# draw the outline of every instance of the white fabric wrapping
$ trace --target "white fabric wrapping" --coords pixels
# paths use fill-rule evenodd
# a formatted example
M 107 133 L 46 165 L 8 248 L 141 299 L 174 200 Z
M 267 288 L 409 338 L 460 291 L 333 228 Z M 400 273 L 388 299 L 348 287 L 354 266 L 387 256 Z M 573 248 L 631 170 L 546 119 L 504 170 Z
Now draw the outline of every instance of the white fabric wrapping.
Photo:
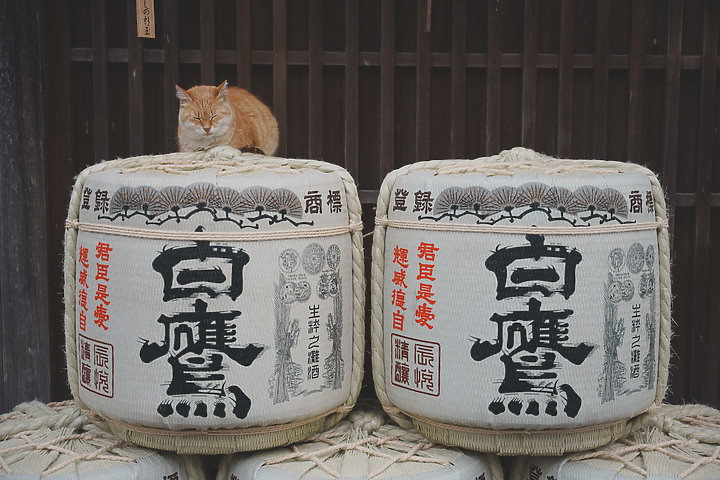
M 377 396 L 393 420 L 441 443 L 505 455 L 536 454 L 554 455 L 597 447 L 621 437 L 629 419 L 663 400 L 667 388 L 671 325 L 670 259 L 665 202 L 661 185 L 654 173 L 638 165 L 611 161 L 556 159 L 517 146 L 492 157 L 469 160 L 437 160 L 413 163 L 388 173 L 378 196 L 372 254 L 371 315 L 373 374 Z
M 98 428 L 73 404 L 48 406 L 39 402 L 30 402 L 18 406 L 12 413 L 0 416 L 0 478 L 10 480 L 91 480 L 99 478 L 110 480 L 204 480 L 205 476 L 198 457 L 181 456 L 165 452 L 161 453 L 131 445 Z
M 592 451 L 559 457 L 517 457 L 512 469 L 511 480 L 541 479 L 566 480 L 639 480 L 715 480 L 720 478 L 720 411 L 700 405 L 687 405 L 679 406 L 663 405 L 637 418 L 638 429 L 624 438 Z
M 307 171 L 225 174 L 211 168 L 180 174 L 112 169 L 89 175 L 84 184 L 77 245 L 76 322 L 80 400 L 105 417 L 129 424 L 168 429 L 238 428 L 290 422 L 314 417 L 341 405 L 349 397 L 352 360 L 352 252 L 345 187 L 338 175 Z M 177 235 L 198 235 L 193 241 Z
M 396 179 L 390 204 L 394 207 L 389 212 L 385 248 L 385 280 L 384 289 L 386 381 L 389 400 L 407 413 L 450 423 L 494 429 L 513 428 L 575 427 L 629 418 L 646 409 L 655 400 L 658 344 L 658 246 L 655 226 L 639 231 L 604 233 L 603 228 L 655 224 L 648 177 L 634 173 L 607 175 L 517 173 L 511 176 L 466 175 L 439 175 L 421 170 Z M 487 227 L 486 232 L 461 231 L 465 228 Z M 533 227 L 546 227 L 542 234 L 533 234 Z M 446 231 L 424 229 L 446 226 Z M 631 204 L 639 194 L 639 205 Z M 562 229 L 562 234 L 547 233 Z
M 405 430 L 390 423 L 377 409 L 357 408 L 347 418 L 331 429 L 289 448 L 281 448 L 250 454 L 239 454 L 228 456 L 223 460 L 217 480 L 316 480 L 327 479 L 350 480 L 491 480 L 501 480 L 502 473 L 497 457 L 433 444 L 415 432 Z
M 339 422 L 352 408 L 360 392 L 364 362 L 364 291 L 361 207 L 354 181 L 344 168 L 322 161 L 278 158 L 244 153 L 225 145 L 201 151 L 119 159 L 90 166 L 78 174 L 69 204 L 65 240 L 65 332 L 69 386 L 79 407 L 93 411 L 98 424 L 133 444 L 181 453 L 216 454 L 263 449 L 292 443 Z

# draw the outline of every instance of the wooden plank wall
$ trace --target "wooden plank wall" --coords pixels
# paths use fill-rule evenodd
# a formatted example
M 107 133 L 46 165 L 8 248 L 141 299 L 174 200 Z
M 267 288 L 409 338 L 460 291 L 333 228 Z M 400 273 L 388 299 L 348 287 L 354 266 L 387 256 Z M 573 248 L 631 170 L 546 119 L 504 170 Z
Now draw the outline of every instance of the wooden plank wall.
M 720 238 L 720 204 L 718 60 L 720 5 L 714 0 L 605 0 L 578 2 L 571 0 L 436 1 L 426 0 L 214 0 L 155 0 L 157 39 L 136 39 L 133 1 L 115 0 L 45 1 L 45 89 L 47 208 L 48 331 L 51 347 L 48 358 L 53 399 L 66 398 L 62 345 L 62 225 L 73 176 L 86 166 L 102 159 L 174 151 L 177 108 L 173 85 L 228 82 L 247 87 L 273 108 L 281 129 L 280 155 L 317 158 L 345 166 L 357 179 L 370 231 L 373 205 L 384 174 L 402 165 L 430 158 L 474 158 L 521 145 L 552 155 L 581 158 L 601 158 L 642 163 L 658 172 L 666 189 L 671 212 L 675 327 L 671 401 L 720 405 L 720 255 L 714 239 Z
M 45 180 L 43 121 L 41 95 L 41 25 L 38 20 L 39 0 L 13 0 L 0 3 L 0 245 L 2 249 L 0 256 L 0 413 L 29 398 L 50 399 L 50 382 L 48 308 L 47 298 L 48 260 L 46 249 Z

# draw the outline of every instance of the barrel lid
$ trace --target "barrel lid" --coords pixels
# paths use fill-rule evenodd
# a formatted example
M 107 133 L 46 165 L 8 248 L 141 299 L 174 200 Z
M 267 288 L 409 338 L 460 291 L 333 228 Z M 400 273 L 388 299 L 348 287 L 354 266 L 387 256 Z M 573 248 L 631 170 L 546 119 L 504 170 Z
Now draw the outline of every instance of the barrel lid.
M 344 480 L 367 479 L 438 479 L 471 480 L 496 478 L 500 468 L 497 457 L 434 444 L 415 431 L 406 430 L 390 422 L 381 410 L 373 407 L 363 407 L 354 410 L 336 426 L 301 443 L 288 448 L 277 448 L 252 455 L 238 454 L 226 460 L 226 475 L 217 477 L 229 480 L 237 478 L 290 480 L 332 478 Z
M 42 478 L 61 480 L 80 480 L 97 478 L 101 471 L 102 478 L 109 479 L 141 478 L 146 479 L 201 480 L 205 478 L 197 458 L 159 452 L 131 445 L 98 427 L 72 402 L 48 404 L 35 401 L 18 405 L 11 413 L 0 416 L 0 478 L 15 479 Z

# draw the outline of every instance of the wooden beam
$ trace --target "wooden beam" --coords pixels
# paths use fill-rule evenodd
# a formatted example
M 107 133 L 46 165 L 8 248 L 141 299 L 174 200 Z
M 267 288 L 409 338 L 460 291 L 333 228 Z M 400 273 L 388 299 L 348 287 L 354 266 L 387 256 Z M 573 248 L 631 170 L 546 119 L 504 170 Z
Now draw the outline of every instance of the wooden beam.
M 19 403 L 37 398 L 48 402 L 50 397 L 49 332 L 47 269 L 44 137 L 41 78 L 44 66 L 42 43 L 41 17 L 43 9 L 41 0 L 14 0 L 0 3 L 0 65 L 4 66 L 0 71 L 0 160 L 2 167 L 0 178 L 0 236 L 4 253 L 0 257 L 0 376 L 4 388 L 0 388 L 0 412 L 9 411 Z

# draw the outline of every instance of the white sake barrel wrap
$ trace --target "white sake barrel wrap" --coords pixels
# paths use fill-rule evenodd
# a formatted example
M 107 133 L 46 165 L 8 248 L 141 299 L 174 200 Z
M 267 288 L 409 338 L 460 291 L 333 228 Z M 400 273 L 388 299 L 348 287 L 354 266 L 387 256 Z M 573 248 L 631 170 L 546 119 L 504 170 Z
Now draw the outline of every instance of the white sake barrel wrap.
M 643 415 L 634 421 L 635 431 L 617 441 L 591 451 L 556 457 L 519 457 L 515 459 L 510 478 L 514 480 L 540 479 L 567 480 L 585 480 L 589 479 L 608 480 L 713 480 L 720 479 L 720 411 L 701 405 L 663 405 Z
M 13 412 L 0 416 L 0 478 L 8 480 L 29 480 L 33 479 L 62 480 L 94 480 L 100 478 L 108 480 L 205 480 L 200 459 L 194 456 L 183 456 L 167 452 L 160 452 L 132 445 L 99 428 L 71 402 L 48 405 L 35 401 L 18 405 Z
M 406 430 L 388 421 L 379 409 L 371 407 L 358 407 L 336 426 L 288 448 L 279 448 L 253 453 L 240 453 L 223 457 L 216 480 L 318 480 L 325 479 L 348 480 L 503 480 L 503 473 L 498 457 L 491 454 L 482 454 L 434 444 L 415 431 Z
M 419 431 L 435 441 L 505 454 L 547 449 L 552 453 L 589 448 L 618 438 L 626 420 L 644 411 L 664 396 L 667 381 L 669 329 L 669 285 L 666 222 L 662 193 L 654 175 L 643 167 L 615 162 L 556 160 L 522 149 L 514 149 L 494 157 L 479 160 L 421 162 L 390 173 L 382 186 L 373 250 L 373 353 L 376 390 L 386 409 L 400 422 L 413 421 Z
M 321 162 L 279 159 L 243 154 L 226 146 L 205 152 L 119 160 L 88 168 L 78 179 L 68 222 L 70 238 L 66 267 L 71 290 L 67 293 L 69 357 L 68 362 L 74 394 L 84 407 L 101 415 L 118 434 L 142 445 L 197 453 L 216 453 L 278 446 L 302 438 L 339 419 L 355 404 L 362 374 L 362 266 L 360 208 L 351 178 L 342 168 Z

